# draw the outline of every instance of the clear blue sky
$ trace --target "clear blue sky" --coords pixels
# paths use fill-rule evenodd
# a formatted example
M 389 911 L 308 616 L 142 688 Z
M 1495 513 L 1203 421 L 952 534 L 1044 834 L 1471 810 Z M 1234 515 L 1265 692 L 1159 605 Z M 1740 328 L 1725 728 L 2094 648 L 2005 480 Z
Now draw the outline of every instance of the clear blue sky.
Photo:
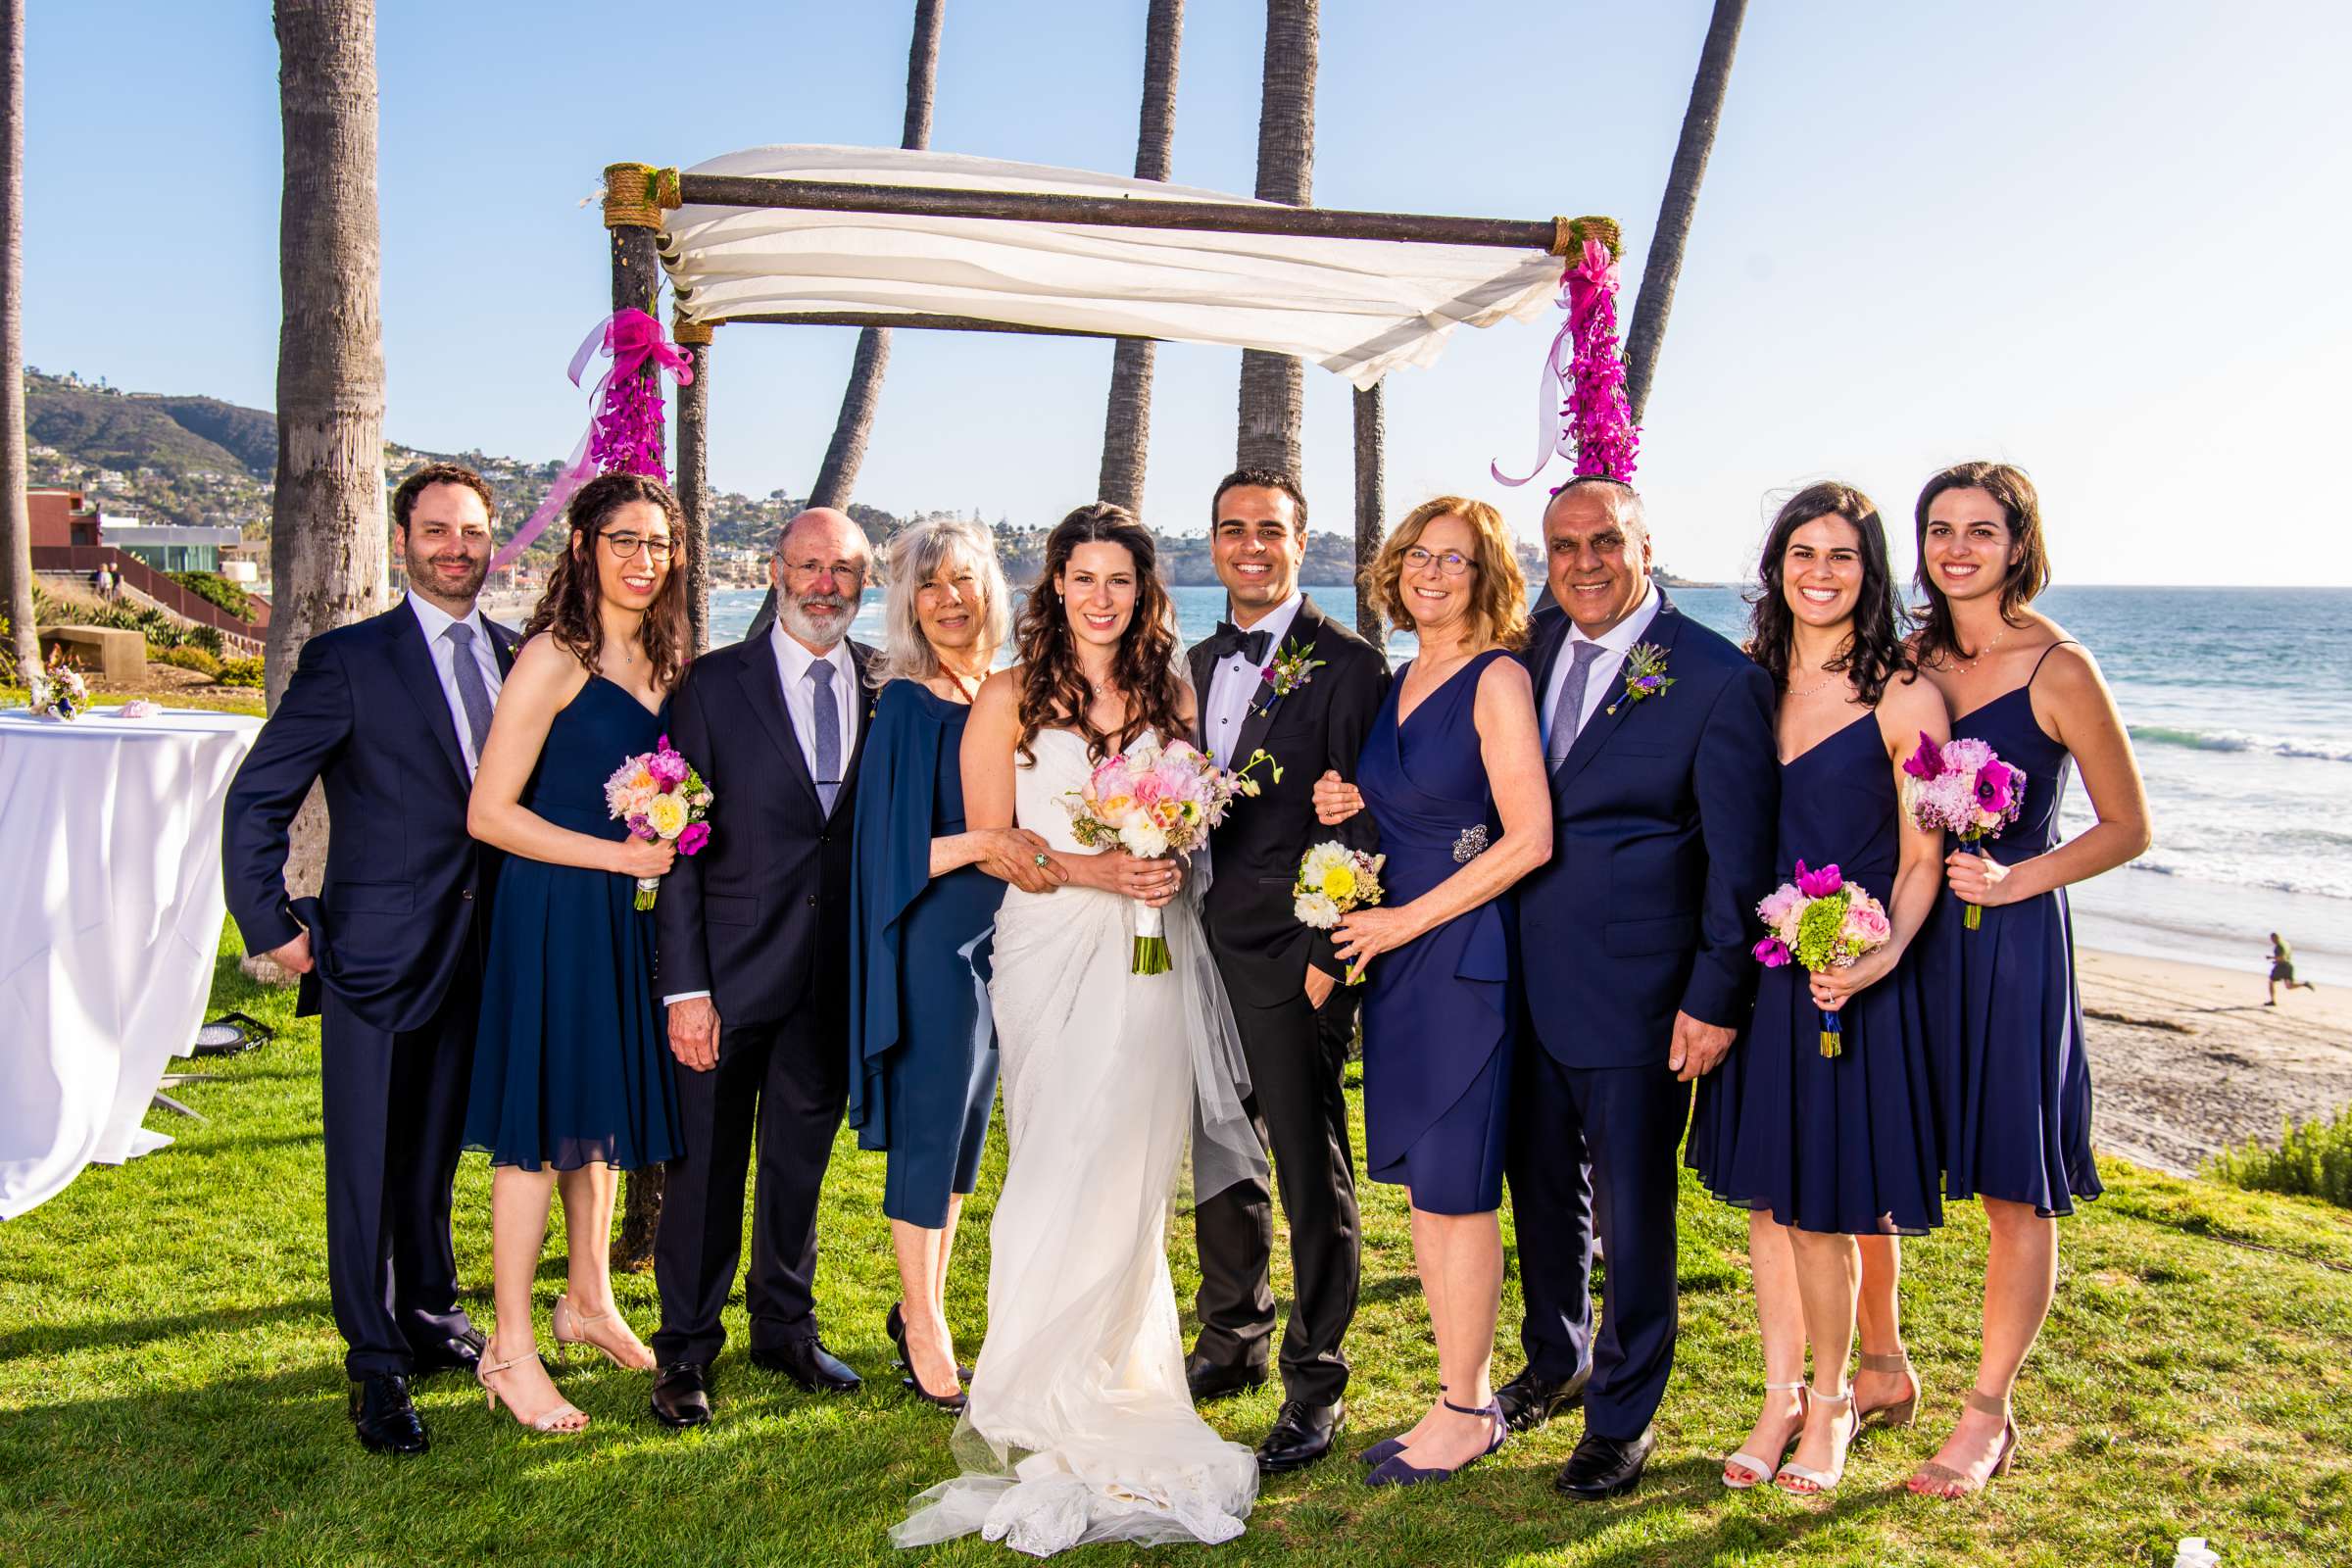
M 1663 558 L 1687 573 L 1744 571 L 1777 493 L 1829 473 L 1858 482 L 1886 507 L 1907 562 L 1909 501 L 1934 466 L 1973 455 L 2019 461 L 2040 481 L 2063 581 L 2352 583 L 2342 466 L 2351 350 L 2352 121 L 2339 74 L 2352 52 L 2352 8 L 2330 3 L 1895 6 L 1771 1 L 1752 6 L 1650 407 L 1642 473 Z M 585 412 L 562 366 L 608 291 L 599 219 L 577 203 L 612 159 L 682 165 L 761 142 L 897 143 L 911 5 L 707 0 L 691 5 L 385 0 L 378 23 L 388 431 L 411 445 L 552 458 L 571 449 Z M 271 403 L 277 329 L 275 51 L 266 4 L 32 0 L 28 39 L 27 360 L 129 387 Z M 1520 218 L 1601 211 L 1626 221 L 1630 308 L 1709 7 L 1701 0 L 1598 4 L 1324 0 L 1315 194 L 1319 204 Z M 1043 523 L 1094 493 L 1108 345 L 901 332 L 859 498 L 898 511 L 946 506 Z M 1132 166 L 1144 0 L 948 0 L 934 147 L 1123 172 Z M 1542 491 L 1493 486 L 1488 460 L 1521 461 L 1548 321 L 1459 334 L 1440 365 L 1390 379 L 1392 507 L 1445 489 L 1489 496 L 1532 532 Z M 713 378 L 713 476 L 726 489 L 805 491 L 829 435 L 854 336 L 849 330 L 740 327 L 721 334 Z M 1184 42 L 1173 172 L 1180 181 L 1247 193 L 1252 182 L 1262 8 L 1243 0 L 1193 0 Z M 1160 527 L 1195 528 L 1233 451 L 1236 354 L 1162 347 L 1147 509 Z M 1309 369 L 1306 480 L 1321 522 L 1344 527 L 1349 503 L 1346 385 Z

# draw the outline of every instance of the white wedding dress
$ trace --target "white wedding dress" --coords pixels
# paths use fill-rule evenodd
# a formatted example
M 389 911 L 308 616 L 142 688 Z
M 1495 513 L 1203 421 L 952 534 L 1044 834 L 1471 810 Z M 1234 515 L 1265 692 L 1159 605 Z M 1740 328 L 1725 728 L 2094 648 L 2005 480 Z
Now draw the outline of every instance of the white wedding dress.
M 1240 1110 L 1239 1054 L 1224 997 L 1205 956 L 1194 888 L 1164 908 L 1172 973 L 1132 975 L 1135 902 L 1106 892 L 1068 886 L 1041 896 L 1008 888 L 997 921 L 991 996 L 1001 1053 L 1009 1164 L 992 1223 L 987 1333 L 952 1445 L 963 1473 L 923 1493 L 891 1537 L 897 1546 L 924 1545 L 974 1532 L 1039 1557 L 1094 1541 L 1222 1543 L 1241 1534 L 1259 1480 L 1250 1448 L 1223 1440 L 1194 1412 L 1165 1248 L 1170 1202 L 1189 1134 L 1200 1145 L 1196 1188 L 1223 1180 L 1209 1169 L 1264 1163 Z M 1082 737 L 1046 729 L 1033 742 L 1034 766 L 1016 769 L 1016 821 L 1062 851 L 1084 854 L 1056 798 L 1083 785 L 1091 768 Z

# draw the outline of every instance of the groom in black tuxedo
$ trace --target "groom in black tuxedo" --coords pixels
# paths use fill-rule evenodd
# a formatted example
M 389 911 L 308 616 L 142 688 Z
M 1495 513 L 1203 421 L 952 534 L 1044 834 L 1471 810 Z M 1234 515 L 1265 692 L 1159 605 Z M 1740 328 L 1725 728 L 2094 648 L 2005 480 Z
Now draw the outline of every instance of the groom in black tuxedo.
M 223 865 L 227 901 L 248 948 L 301 976 L 298 1013 L 319 1015 L 329 1294 L 351 1382 L 350 1413 L 362 1445 L 375 1451 L 423 1452 L 429 1441 L 409 1395 L 408 1380 L 441 1369 L 475 1367 L 484 1339 L 458 1305 L 450 1214 L 477 1023 L 482 936 L 499 858 L 466 833 L 470 781 L 516 638 L 475 609 L 492 549 L 492 494 L 477 473 L 440 463 L 412 473 L 393 495 L 394 544 L 408 571 L 408 598 L 383 614 L 308 638 L 291 680 L 230 786 L 224 811 Z M 291 822 L 316 782 L 323 786 L 330 823 L 323 885 L 318 898 L 289 899 L 284 877 Z
M 1695 1080 L 1720 1062 L 1753 1005 L 1753 906 L 1772 886 L 1779 795 L 1773 682 L 1729 641 L 1684 615 L 1650 578 L 1651 548 L 1641 496 L 1618 481 L 1583 476 L 1562 487 L 1544 514 L 1551 605 L 1537 615 L 1530 648 L 1555 818 L 1555 857 L 1516 888 L 1517 971 L 1528 1023 L 1515 1061 L 1506 1158 L 1523 1288 L 1525 1370 L 1496 1392 L 1509 1425 L 1522 1431 L 1582 1400 L 1586 1432 L 1554 1485 L 1587 1500 L 1618 1495 L 1638 1484 L 1652 1447 L 1651 1422 L 1671 1371 L 1678 1323 L 1676 1217 L 1679 1152 Z M 1595 1334 L 1591 1288 L 1595 1238 L 1605 1246 L 1604 1307 Z M 1638 696 L 1628 686 L 1638 652 L 1670 683 Z
M 1342 1422 L 1348 1369 L 1341 1345 L 1358 1299 L 1359 1231 L 1343 1078 L 1357 1004 L 1327 934 L 1299 924 L 1293 910 L 1292 883 L 1304 852 L 1328 837 L 1372 850 L 1377 833 L 1366 813 L 1331 831 L 1318 828 L 1311 788 L 1327 769 L 1350 779 L 1390 679 L 1381 652 L 1324 614 L 1297 586 L 1306 545 L 1306 504 L 1296 480 L 1276 471 L 1245 468 L 1226 477 L 1212 499 L 1211 554 L 1233 617 L 1189 652 L 1202 748 L 1222 765 L 1239 767 L 1262 747 L 1283 770 L 1279 783 L 1260 765 L 1261 795 L 1237 801 L 1210 840 L 1211 878 L 1202 920 L 1235 1013 L 1251 1080 L 1253 1117 L 1271 1156 L 1291 1238 L 1296 1301 L 1279 1354 L 1286 1401 L 1256 1454 L 1266 1474 L 1298 1469 L 1325 1456 Z M 1229 1187 L 1196 1209 L 1201 1280 L 1196 1305 L 1202 1326 L 1187 1370 L 1195 1400 L 1211 1399 L 1263 1383 L 1276 1319 L 1269 1271 L 1273 1227 L 1268 1190 L 1254 1180 Z
M 872 706 L 863 675 L 872 651 L 848 641 L 871 560 L 865 535 L 844 513 L 820 507 L 787 522 L 770 562 L 778 613 L 766 632 L 696 659 L 674 696 L 669 737 L 712 786 L 711 838 L 701 855 L 677 859 L 656 906 L 659 974 L 677 1075 L 685 1153 L 668 1165 L 655 1254 L 662 1321 L 651 1344 L 660 1368 L 651 1399 L 655 1415 L 673 1428 L 710 1420 L 710 1369 L 725 1339 L 719 1320 L 740 1264 L 745 1181 L 757 1154 L 747 1293 L 752 1360 L 811 1392 L 854 1393 L 861 1379 L 820 1344 L 813 1294 L 818 1196 L 848 1097 L 847 951 L 856 770 Z

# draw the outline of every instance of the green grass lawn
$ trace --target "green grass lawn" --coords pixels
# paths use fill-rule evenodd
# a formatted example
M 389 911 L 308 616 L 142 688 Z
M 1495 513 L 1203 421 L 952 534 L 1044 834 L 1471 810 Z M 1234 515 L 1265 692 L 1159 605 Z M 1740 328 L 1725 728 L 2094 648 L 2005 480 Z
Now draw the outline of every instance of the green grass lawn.
M 711 1428 L 673 1436 L 646 1414 L 647 1378 L 600 1365 L 563 1378 L 595 1424 L 586 1438 L 530 1437 L 455 1378 L 422 1385 L 433 1451 L 410 1462 L 366 1455 L 351 1439 L 322 1260 L 317 1030 L 238 974 L 230 934 L 212 1000 L 276 1023 L 280 1040 L 180 1093 L 208 1122 L 155 1118 L 178 1144 L 118 1169 L 92 1167 L 60 1199 L 0 1230 L 0 1563 L 810 1564 L 892 1560 L 884 1534 L 913 1493 L 950 1473 L 947 1419 L 900 1395 L 880 1323 L 896 1288 L 879 1201 L 882 1162 L 843 1139 L 835 1152 L 819 1282 L 830 1345 L 868 1375 L 868 1392 L 847 1400 L 811 1397 L 748 1365 L 738 1298 Z M 1928 1394 L 1919 1430 L 1864 1438 L 1841 1491 L 1820 1501 L 1721 1489 L 1716 1458 L 1744 1436 L 1760 1375 L 1743 1268 L 1744 1217 L 1688 1191 L 1683 1210 L 1683 1339 L 1650 1477 L 1631 1499 L 1571 1505 L 1547 1486 L 1580 1430 L 1574 1416 L 1511 1446 L 1450 1486 L 1370 1493 L 1346 1457 L 1268 1487 L 1243 1540 L 1221 1548 L 1159 1548 L 1149 1562 L 1659 1565 L 1754 1563 L 2168 1565 L 2180 1536 L 2212 1536 L 2228 1568 L 2352 1560 L 2352 1216 L 2317 1203 L 2153 1176 L 2109 1164 L 2110 1195 L 2066 1225 L 2059 1304 L 2016 1398 L 2026 1441 L 2014 1477 L 1958 1506 L 1910 1497 L 1901 1482 L 1934 1448 L 1967 1387 L 1985 1232 L 1974 1208 L 1910 1252 L 1904 1306 Z M 1432 1392 L 1435 1374 L 1397 1190 L 1366 1187 L 1365 1293 L 1349 1345 L 1356 1366 L 1350 1448 L 1407 1423 Z M 470 1308 L 487 1325 L 487 1168 L 477 1156 L 462 1170 L 457 1242 Z M 973 1348 L 983 1324 L 987 1227 L 1002 1156 L 971 1204 L 952 1312 Z M 1211 1409 L 1221 1431 L 1253 1443 L 1280 1397 L 1272 1388 Z M 658 1314 L 651 1277 L 618 1281 L 624 1310 L 648 1334 Z M 923 1554 L 938 1562 L 1011 1562 L 1004 1549 L 968 1540 Z M 1180 1296 L 1194 1286 L 1189 1222 L 1172 1237 Z M 561 1282 L 560 1237 L 543 1271 L 542 1317 Z M 1075 1552 L 1083 1564 L 1136 1561 L 1133 1547 Z M 1497 1371 L 1518 1365 L 1509 1328 Z

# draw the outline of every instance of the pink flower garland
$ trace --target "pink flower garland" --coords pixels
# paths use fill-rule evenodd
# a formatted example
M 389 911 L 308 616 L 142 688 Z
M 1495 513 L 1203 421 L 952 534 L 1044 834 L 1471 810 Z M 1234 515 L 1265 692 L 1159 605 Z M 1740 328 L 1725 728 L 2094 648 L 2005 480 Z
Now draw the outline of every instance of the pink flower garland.
M 1554 455 L 1571 458 L 1577 476 L 1601 476 L 1629 483 L 1635 470 L 1640 439 L 1625 394 L 1616 318 L 1617 265 L 1606 243 L 1587 238 L 1580 255 L 1562 273 L 1559 303 L 1566 317 L 1547 351 L 1539 389 L 1537 451 L 1530 473 L 1514 479 L 1491 463 L 1492 476 L 1502 485 L 1517 486 L 1536 478 Z
M 666 416 L 660 375 L 665 369 L 684 385 L 692 380 L 691 354 L 665 339 L 659 321 L 646 312 L 626 309 L 612 313 L 591 329 L 568 366 L 569 378 L 578 385 L 591 359 L 602 352 L 614 363 L 591 392 L 592 422 L 540 506 L 492 558 L 492 568 L 502 567 L 520 556 L 560 514 L 571 495 L 589 479 L 605 473 L 633 472 L 667 481 L 662 456 Z
M 1590 238 L 1584 242 L 1581 264 L 1570 268 L 1565 276 L 1574 351 L 1564 415 L 1574 433 L 1576 448 L 1575 474 L 1631 482 L 1641 439 L 1629 410 L 1617 327 L 1615 299 L 1619 282 L 1618 266 L 1605 245 Z

